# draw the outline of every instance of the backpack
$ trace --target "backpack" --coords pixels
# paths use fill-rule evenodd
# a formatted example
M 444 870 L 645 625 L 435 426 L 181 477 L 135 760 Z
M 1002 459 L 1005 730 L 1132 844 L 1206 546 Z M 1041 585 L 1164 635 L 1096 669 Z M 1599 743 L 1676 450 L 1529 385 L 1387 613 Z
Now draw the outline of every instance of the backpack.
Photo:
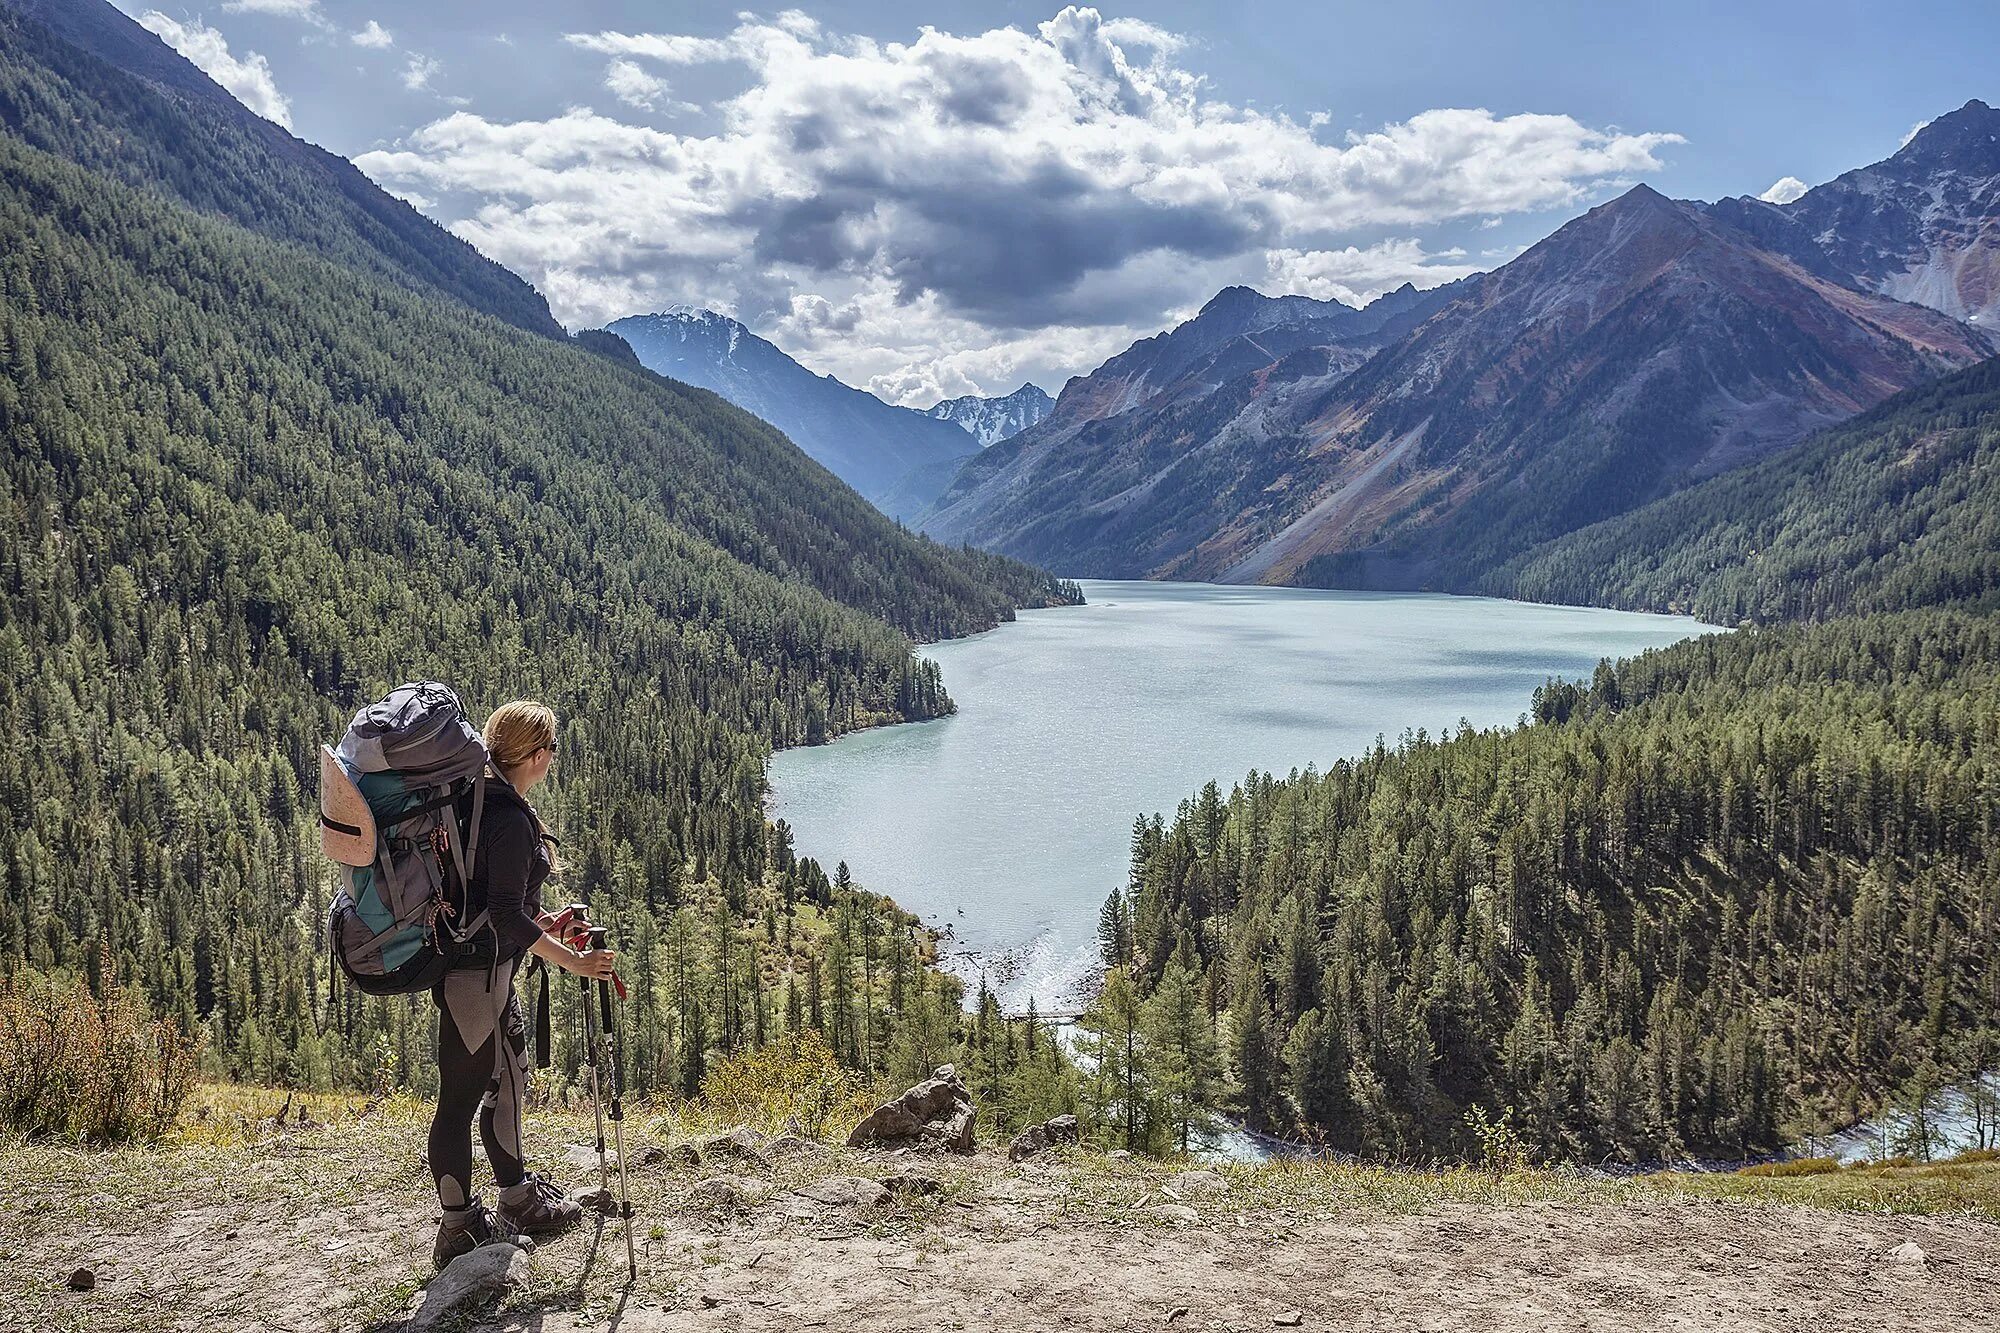
M 485 911 L 462 923 L 486 791 L 487 749 L 455 693 L 441 682 L 423 681 L 404 685 L 356 714 L 336 748 L 321 747 L 321 842 L 323 853 L 340 865 L 342 882 L 330 905 L 327 930 L 330 953 L 357 989 L 372 995 L 406 995 L 428 990 L 449 971 L 476 936 L 493 933 Z M 470 818 L 461 830 L 455 806 L 470 792 Z

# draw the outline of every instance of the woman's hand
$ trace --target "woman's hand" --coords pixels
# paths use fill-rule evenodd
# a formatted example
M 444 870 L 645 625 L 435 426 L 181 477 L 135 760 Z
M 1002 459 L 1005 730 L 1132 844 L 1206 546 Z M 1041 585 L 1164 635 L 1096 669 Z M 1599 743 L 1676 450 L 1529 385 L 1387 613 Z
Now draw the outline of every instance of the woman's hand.
M 559 961 L 564 969 L 576 975 L 592 980 L 610 980 L 613 974 L 616 952 L 607 948 L 583 951 L 567 950 L 568 958 Z

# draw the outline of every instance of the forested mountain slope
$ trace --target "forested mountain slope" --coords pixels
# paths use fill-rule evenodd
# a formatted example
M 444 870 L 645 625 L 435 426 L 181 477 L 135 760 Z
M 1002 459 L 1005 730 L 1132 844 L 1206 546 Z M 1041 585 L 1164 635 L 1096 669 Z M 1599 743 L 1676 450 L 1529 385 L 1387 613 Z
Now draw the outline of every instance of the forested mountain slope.
M 1253 777 L 1225 797 L 1214 787 L 1135 832 L 1132 889 L 1107 905 L 1107 952 L 1150 993 L 1207 983 L 1222 1008 L 1239 1103 L 1254 1123 L 1350 1150 L 1395 1156 L 1476 1153 L 1493 1125 L 1547 1158 L 1744 1156 L 1847 1123 L 1908 1082 L 1933 1088 L 1946 1071 L 1992 1067 L 2000 1039 L 2000 626 L 1993 617 L 1930 611 L 1708 637 L 1599 670 L 1594 682 L 1539 691 L 1532 726 L 1433 738 L 1418 735 L 1319 773 Z M 1151 1048 L 1138 1087 L 1186 1079 L 1171 1050 Z M 1116 1034 L 1116 1005 L 1086 1023 Z
M 1484 585 L 1493 591 L 1534 600 L 1684 611 L 1722 624 L 1807 619 L 1953 603 L 1989 609 L 2000 603 L 2000 358 L 1914 390 L 1783 454 L 1548 544 L 1494 572 Z
M 146 186 L 270 236 L 309 245 L 329 256 L 444 295 L 533 331 L 559 337 L 564 333 L 532 286 L 371 183 L 356 167 L 249 111 L 156 37 L 102 0 L 0 0 L 0 127 L 26 142 L 134 185 Z
M 456 682 L 477 714 L 518 695 L 545 697 L 564 717 L 561 775 L 544 806 L 567 841 L 564 893 L 667 908 L 705 888 L 740 908 L 770 866 L 806 889 L 827 877 L 796 869 L 762 817 L 765 753 L 883 720 L 937 716 L 950 702 L 908 640 L 975 631 L 1073 589 L 994 557 L 948 550 L 901 531 L 767 426 L 711 395 L 505 322 L 314 239 L 346 225 L 310 211 L 280 240 L 51 155 L 10 132 L 0 141 L 0 431 L 9 439 L 0 504 L 7 556 L 0 578 L 0 699 L 23 741 L 0 756 L 0 955 L 12 966 L 96 966 L 100 951 L 162 1011 L 206 1028 L 222 1072 L 315 1082 L 405 1070 L 424 1011 L 345 1000 L 324 1034 L 316 920 L 329 883 L 310 816 L 315 751 L 360 703 L 401 680 L 430 674 Z M 770 977 L 733 968 L 737 923 L 726 917 L 711 946 L 683 958 L 682 1003 L 737 1013 L 733 1033 L 761 1032 Z M 6 49 L 12 78 L 62 90 L 14 43 Z M 205 139 L 198 119 L 158 142 Z

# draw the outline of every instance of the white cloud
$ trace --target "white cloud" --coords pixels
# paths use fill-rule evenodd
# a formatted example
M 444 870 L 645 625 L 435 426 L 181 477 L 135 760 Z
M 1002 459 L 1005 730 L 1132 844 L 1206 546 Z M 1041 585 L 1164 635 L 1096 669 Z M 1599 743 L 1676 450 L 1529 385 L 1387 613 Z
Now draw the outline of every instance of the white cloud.
M 1466 251 L 1456 248 L 1430 253 L 1415 238 L 1386 240 L 1367 247 L 1350 246 L 1335 250 L 1271 250 L 1266 257 L 1270 277 L 1262 289 L 1271 295 L 1296 294 L 1341 301 L 1358 307 L 1409 282 L 1423 290 L 1471 275 L 1479 267 L 1465 263 Z
M 1267 282 L 1275 272 L 1356 292 L 1419 269 L 1440 280 L 1463 265 L 1391 240 L 1443 222 L 1575 206 L 1655 170 L 1675 135 L 1592 128 L 1568 116 L 1438 108 L 1365 133 L 1338 136 L 1323 120 L 1231 105 L 1212 94 L 1180 37 L 1149 25 L 1070 6 L 1037 27 L 957 35 L 925 27 L 904 43 L 833 33 L 803 14 L 743 18 L 725 34 L 571 33 L 571 47 L 611 59 L 606 86 L 632 106 L 660 105 L 664 68 L 730 63 L 749 77 L 698 132 L 672 132 L 576 108 L 541 121 L 451 114 L 358 161 L 390 186 L 454 201 L 453 230 L 539 283 L 563 320 L 577 326 L 679 301 L 725 306 L 802 358 L 857 382 L 929 383 L 941 390 L 1013 388 L 1023 370 L 1053 382 L 1079 363 L 1052 362 L 1160 325 L 1232 281 Z M 797 296 L 854 311 L 854 329 L 834 331 L 798 312 Z
M 241 58 L 233 57 L 222 34 L 194 19 L 181 22 L 157 11 L 147 11 L 137 20 L 252 111 L 287 129 L 291 127 L 289 100 L 279 92 L 265 56 L 249 51 Z
M 429 89 L 430 79 L 443 68 L 437 59 L 413 52 L 409 57 L 401 76 L 405 88 L 411 91 L 425 91 Z
M 625 104 L 649 111 L 658 111 L 668 89 L 667 81 L 649 73 L 634 61 L 620 58 L 610 62 L 605 73 L 605 87 Z
M 224 12 L 241 13 L 256 13 L 300 20 L 322 27 L 330 26 L 319 10 L 317 0 L 226 0 L 221 6 Z
M 356 45 L 369 48 L 381 49 L 393 46 L 394 38 L 390 31 L 382 27 L 378 21 L 370 18 L 364 27 L 351 35 L 351 41 Z
M 1787 175 L 1779 179 L 1758 196 L 1763 201 L 1780 205 L 1789 204 L 1807 193 L 1810 187 L 1804 182 L 1796 177 Z

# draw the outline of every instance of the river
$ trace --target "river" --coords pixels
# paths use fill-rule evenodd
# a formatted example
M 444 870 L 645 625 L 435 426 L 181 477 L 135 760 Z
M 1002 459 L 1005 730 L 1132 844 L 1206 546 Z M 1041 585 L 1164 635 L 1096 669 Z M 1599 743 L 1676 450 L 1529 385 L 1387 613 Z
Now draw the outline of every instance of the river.
M 1166 813 L 1212 778 L 1226 787 L 1253 770 L 1287 771 L 1364 753 L 1378 737 L 1514 722 L 1528 706 L 1532 690 L 1552 675 L 1587 677 L 1601 658 L 1627 656 L 1711 630 L 1693 619 L 1428 594 L 1382 594 L 1163 583 L 1085 581 L 1086 606 L 1024 612 L 1016 622 L 972 638 L 926 646 L 959 708 L 953 717 L 853 734 L 830 745 L 781 751 L 770 763 L 775 815 L 791 823 L 798 851 L 830 868 L 843 859 L 860 885 L 887 894 L 951 936 L 946 963 L 973 984 L 983 975 L 1010 1011 L 1034 998 L 1043 1012 L 1070 1011 L 1096 971 L 1094 933 L 1102 900 L 1126 875 L 1130 829 L 1138 814 Z

